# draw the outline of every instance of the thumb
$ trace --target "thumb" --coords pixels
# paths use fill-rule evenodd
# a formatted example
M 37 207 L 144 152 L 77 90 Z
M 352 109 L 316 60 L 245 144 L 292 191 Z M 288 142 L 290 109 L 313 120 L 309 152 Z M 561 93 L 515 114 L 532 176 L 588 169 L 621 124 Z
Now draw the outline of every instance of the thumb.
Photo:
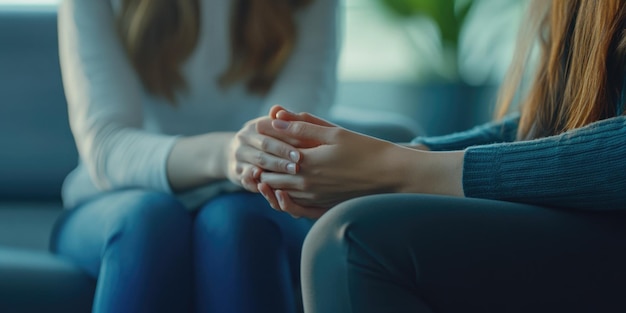
M 289 136 L 301 140 L 313 140 L 323 144 L 330 144 L 334 142 L 337 132 L 337 131 L 342 128 L 336 127 L 323 126 L 300 121 L 286 121 L 278 119 L 272 121 L 272 127 L 277 130 L 285 133 Z

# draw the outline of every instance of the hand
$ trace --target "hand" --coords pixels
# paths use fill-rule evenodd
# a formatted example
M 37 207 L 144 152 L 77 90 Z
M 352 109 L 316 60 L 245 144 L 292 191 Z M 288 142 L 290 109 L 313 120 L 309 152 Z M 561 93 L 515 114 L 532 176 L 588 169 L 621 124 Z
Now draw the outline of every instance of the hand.
M 269 115 L 272 120 L 277 119 L 285 121 L 296 121 L 305 122 L 321 126 L 332 127 L 337 127 L 336 125 L 308 113 L 294 113 L 289 111 L 278 105 L 274 105 L 270 110 Z M 310 148 L 318 146 L 322 144 L 320 141 L 313 138 L 306 138 L 289 136 L 289 134 L 283 131 L 272 128 L 269 129 L 265 128 L 260 131 L 264 134 L 275 138 L 290 144 L 291 145 L 298 148 Z
M 296 204 L 287 193 L 285 190 L 272 190 L 267 183 L 259 183 L 258 188 L 259 192 L 265 197 L 271 206 L 273 208 L 278 211 L 286 212 L 295 218 L 305 217 L 313 219 L 319 218 L 329 210 L 328 208 L 312 207 L 307 207 Z
M 281 139 L 288 138 L 293 142 L 317 143 L 311 147 L 300 149 L 302 157 L 298 174 L 262 173 L 260 177 L 261 183 L 256 187 L 268 200 L 272 206 L 296 216 L 318 217 L 330 208 L 343 201 L 367 194 L 391 191 L 396 183 L 385 171 L 385 164 L 394 161 L 389 159 L 392 150 L 399 147 L 391 143 L 349 131 L 313 117 L 307 116 L 308 120 L 314 120 L 316 124 L 298 121 L 286 121 L 278 118 L 271 123 L 274 128 L 279 133 L 276 137 Z
M 262 134 L 262 132 L 271 134 L 275 131 L 271 125 L 272 120 L 268 117 L 261 117 L 246 123 L 242 129 L 234 135 L 227 147 L 224 157 L 226 161 L 226 175 L 230 181 L 241 186 L 250 191 L 254 192 L 258 192 L 257 186 L 259 177 L 263 171 L 267 171 L 271 172 L 295 174 L 298 169 L 298 162 L 301 156 L 299 151 L 294 147 L 284 142 L 267 135 Z
M 286 137 L 283 132 L 278 131 L 271 126 L 271 119 L 279 118 L 290 121 L 306 121 L 328 126 L 335 126 L 330 123 L 306 113 L 295 114 L 286 110 L 281 106 L 275 105 L 270 110 L 269 118 L 258 118 L 247 123 L 235 136 L 232 140 L 227 151 L 226 159 L 228 163 L 227 177 L 234 183 L 242 186 L 249 191 L 258 192 L 257 186 L 259 177 L 263 170 L 281 173 L 295 173 L 299 167 L 297 163 L 300 159 L 300 152 L 293 147 L 305 148 L 320 145 L 315 141 Z

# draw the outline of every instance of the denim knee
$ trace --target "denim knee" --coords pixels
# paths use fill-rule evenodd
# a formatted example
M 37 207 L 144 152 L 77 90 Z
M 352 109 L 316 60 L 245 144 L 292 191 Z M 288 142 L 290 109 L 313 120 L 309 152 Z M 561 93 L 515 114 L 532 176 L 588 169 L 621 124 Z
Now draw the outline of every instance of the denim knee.
M 274 228 L 278 231 L 279 226 L 273 221 L 272 214 L 278 214 L 272 210 L 264 199 L 257 194 L 245 193 L 234 193 L 220 196 L 214 199 L 201 208 L 196 218 L 195 223 L 196 232 L 201 231 L 206 234 L 213 235 L 220 237 L 226 236 L 233 237 L 252 237 L 261 235 L 269 228 Z
M 111 253 L 120 254 L 126 256 L 135 255 L 142 260 L 144 255 L 147 259 L 172 251 L 181 251 L 190 250 L 191 232 L 191 216 L 179 202 L 171 195 L 151 191 L 139 190 L 122 190 L 108 193 L 65 212 L 63 217 L 56 223 L 51 242 L 51 251 L 69 258 L 78 263 L 93 276 L 98 276 L 100 265 L 104 257 Z
M 114 211 L 118 210 L 121 212 L 113 213 L 121 215 L 111 220 L 111 234 L 129 236 L 137 236 L 146 241 L 153 241 L 153 236 L 159 236 L 166 234 L 175 238 L 189 233 L 191 225 L 191 217 L 184 207 L 174 196 L 162 193 L 149 191 L 136 191 L 129 191 L 123 196 L 127 199 L 120 199 L 124 207 L 114 208 L 110 209 Z

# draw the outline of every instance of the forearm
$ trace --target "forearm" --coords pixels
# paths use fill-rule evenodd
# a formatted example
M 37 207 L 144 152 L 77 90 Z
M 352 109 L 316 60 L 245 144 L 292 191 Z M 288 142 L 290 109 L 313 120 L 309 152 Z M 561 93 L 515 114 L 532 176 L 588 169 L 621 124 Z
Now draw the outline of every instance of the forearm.
M 232 139 L 235 133 L 229 132 L 216 132 L 190 137 L 180 138 L 172 149 L 167 162 L 167 175 L 172 190 L 177 191 L 187 190 L 204 185 L 216 180 L 226 179 L 227 164 L 226 153 L 228 146 Z
M 382 193 L 424 193 L 457 196 L 464 196 L 462 181 L 463 173 L 464 151 L 448 152 L 431 152 L 420 150 L 425 147 L 400 145 L 352 132 L 339 127 L 296 121 L 288 122 L 278 119 L 273 121 L 274 127 L 285 135 L 322 143 L 311 148 L 301 149 L 302 159 L 300 170 L 297 175 L 289 175 L 273 173 L 262 173 L 260 180 L 262 185 L 258 188 L 274 208 L 279 208 L 295 216 L 319 217 L 324 212 L 339 203 L 360 196 Z
M 400 193 L 418 193 L 435 194 L 457 196 L 464 196 L 462 180 L 463 172 L 464 151 L 440 152 L 430 152 L 410 147 L 394 146 L 386 154 L 384 162 L 389 168 L 390 177 L 398 182 L 394 187 L 394 191 Z

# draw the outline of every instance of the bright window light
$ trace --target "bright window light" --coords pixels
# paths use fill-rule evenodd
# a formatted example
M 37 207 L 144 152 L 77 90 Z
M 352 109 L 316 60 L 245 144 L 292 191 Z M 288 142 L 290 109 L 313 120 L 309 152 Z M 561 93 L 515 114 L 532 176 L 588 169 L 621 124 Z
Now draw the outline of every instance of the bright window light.
M 58 4 L 60 0 L 0 0 L 0 5 L 49 5 Z

